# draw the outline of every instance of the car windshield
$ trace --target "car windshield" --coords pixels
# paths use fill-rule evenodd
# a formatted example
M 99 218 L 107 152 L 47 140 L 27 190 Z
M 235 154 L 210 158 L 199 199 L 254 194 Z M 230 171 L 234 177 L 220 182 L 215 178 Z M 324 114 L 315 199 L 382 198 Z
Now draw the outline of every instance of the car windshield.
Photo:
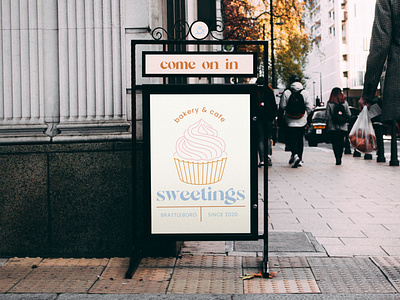
M 327 110 L 321 110 L 319 111 L 315 111 L 313 115 L 313 119 L 325 119 L 326 111 Z

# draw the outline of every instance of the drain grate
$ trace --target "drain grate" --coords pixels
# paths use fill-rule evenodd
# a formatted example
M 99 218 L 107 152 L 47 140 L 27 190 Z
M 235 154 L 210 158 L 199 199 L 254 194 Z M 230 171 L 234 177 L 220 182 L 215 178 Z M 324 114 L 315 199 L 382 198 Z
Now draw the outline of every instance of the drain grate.
M 363 258 L 359 257 L 355 258 L 320 258 L 314 257 L 312 258 L 307 258 L 309 263 L 320 288 L 323 293 L 373 293 L 396 293 L 396 291 L 390 283 L 375 265 L 367 258 Z

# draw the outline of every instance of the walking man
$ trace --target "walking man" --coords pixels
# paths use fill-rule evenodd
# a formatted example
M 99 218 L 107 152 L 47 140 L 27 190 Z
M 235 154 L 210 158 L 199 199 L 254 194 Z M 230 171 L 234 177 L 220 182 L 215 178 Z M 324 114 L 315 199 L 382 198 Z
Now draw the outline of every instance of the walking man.
M 381 78 L 381 75 L 386 61 L 387 67 L 384 84 L 385 88 L 382 105 L 382 113 L 381 120 L 384 122 L 400 120 L 400 70 L 399 66 L 400 54 L 400 2 L 397 0 L 376 0 L 375 15 L 373 24 L 369 55 L 367 61 L 366 72 L 364 80 L 364 87 L 362 96 L 359 102 L 361 106 L 373 104 L 378 84 Z
M 298 166 L 302 166 L 303 160 L 304 138 L 305 127 L 307 123 L 307 117 L 312 109 L 312 105 L 310 97 L 307 91 L 305 91 L 300 78 L 298 75 L 292 75 L 289 80 L 290 84 L 289 88 L 284 91 L 281 98 L 279 106 L 282 111 L 283 109 L 285 116 L 285 120 L 287 124 L 287 141 L 291 154 L 289 164 L 292 164 L 292 168 L 297 168 Z

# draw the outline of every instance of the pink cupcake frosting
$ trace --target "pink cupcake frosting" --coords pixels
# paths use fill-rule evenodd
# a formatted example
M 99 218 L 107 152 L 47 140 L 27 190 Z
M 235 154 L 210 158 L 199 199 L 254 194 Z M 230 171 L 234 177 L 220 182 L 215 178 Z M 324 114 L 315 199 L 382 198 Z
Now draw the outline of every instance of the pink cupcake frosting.
M 199 121 L 190 126 L 185 130 L 184 135 L 177 140 L 176 145 L 176 151 L 175 156 L 179 157 L 182 159 L 197 161 L 209 161 L 226 156 L 225 150 L 226 146 L 224 141 L 218 136 L 218 132 L 202 119 L 199 120 Z

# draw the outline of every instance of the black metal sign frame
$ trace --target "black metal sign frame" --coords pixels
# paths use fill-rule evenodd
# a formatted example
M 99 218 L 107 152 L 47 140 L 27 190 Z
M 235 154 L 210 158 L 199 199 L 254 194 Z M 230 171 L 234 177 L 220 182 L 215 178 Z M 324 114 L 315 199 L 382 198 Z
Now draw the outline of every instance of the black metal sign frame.
M 138 46 L 147 46 L 147 50 L 152 46 L 157 46 L 162 48 L 161 52 L 170 53 L 176 51 L 181 51 L 190 47 L 195 47 L 196 49 L 191 51 L 198 53 L 201 52 L 202 47 L 206 46 L 221 47 L 218 51 L 222 52 L 229 48 L 234 48 L 244 46 L 258 46 L 263 48 L 262 55 L 262 59 L 263 71 L 258 73 L 265 78 L 268 78 L 267 70 L 268 62 L 268 41 L 250 41 L 246 40 L 240 41 L 214 40 L 197 39 L 193 40 L 161 40 L 162 34 L 155 33 L 155 29 L 151 35 L 157 40 L 131 40 L 131 85 L 132 107 L 132 147 L 133 156 L 132 163 L 134 188 L 138 186 L 138 175 L 136 174 L 137 164 L 136 160 L 137 152 L 137 140 L 136 136 L 137 126 L 136 122 L 137 112 L 136 106 L 137 104 L 137 92 L 143 90 L 143 85 L 138 85 L 136 78 L 136 59 L 139 52 Z M 264 179 L 263 190 L 264 206 L 263 210 L 264 220 L 264 233 L 257 237 L 264 240 L 264 254 L 262 266 L 262 273 L 265 278 L 269 278 L 268 251 L 268 168 L 264 167 Z M 140 260 L 141 256 L 141 249 L 140 242 L 134 237 L 133 251 L 129 269 L 125 277 L 131 277 Z M 174 76 L 169 75 L 165 76 L 160 76 L 165 84 L 180 80 L 181 76 Z M 138 215 L 138 207 L 137 198 L 134 191 L 132 208 L 134 217 Z M 228 79 L 234 78 L 233 82 L 237 82 L 240 76 L 226 74 L 225 78 Z M 132 222 L 133 232 L 136 232 L 136 217 Z M 209 80 L 214 77 L 221 77 L 212 75 L 209 76 L 201 75 Z M 265 138 L 264 143 L 264 148 L 267 149 L 267 141 Z M 236 236 L 230 236 L 230 239 L 236 239 Z M 254 239 L 254 236 L 248 236 L 248 239 Z M 263 161 L 267 161 L 266 153 Z M 228 84 L 229 88 L 235 85 Z

